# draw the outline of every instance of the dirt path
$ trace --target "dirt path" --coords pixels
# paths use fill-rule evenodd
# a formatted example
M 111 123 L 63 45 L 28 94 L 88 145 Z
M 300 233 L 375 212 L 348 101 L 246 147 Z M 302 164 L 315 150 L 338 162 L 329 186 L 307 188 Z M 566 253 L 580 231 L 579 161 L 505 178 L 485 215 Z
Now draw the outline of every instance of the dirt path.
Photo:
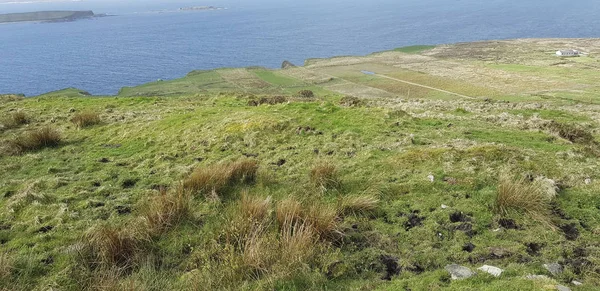
M 380 77 L 408 84 L 433 90 L 453 95 L 463 98 L 470 99 L 477 99 L 477 98 L 460 94 L 441 89 L 424 85 L 395 78 L 390 77 L 388 76 L 375 73 L 371 74 L 369 75 L 371 75 Z

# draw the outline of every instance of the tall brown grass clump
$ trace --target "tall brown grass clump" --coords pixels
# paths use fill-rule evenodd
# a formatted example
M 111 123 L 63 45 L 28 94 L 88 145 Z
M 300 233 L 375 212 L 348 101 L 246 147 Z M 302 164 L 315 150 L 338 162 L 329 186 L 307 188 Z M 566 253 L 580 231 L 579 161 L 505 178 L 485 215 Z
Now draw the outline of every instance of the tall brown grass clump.
M 287 224 L 299 222 L 302 218 L 303 210 L 301 203 L 295 199 L 291 197 L 285 199 L 280 201 L 277 205 L 276 210 L 276 218 L 279 225 L 283 227 Z
M 190 214 L 191 192 L 181 187 L 176 187 L 175 190 L 169 191 L 161 188 L 159 194 L 151 198 L 151 199 L 144 207 L 142 211 L 142 218 L 151 234 L 158 235 L 162 233 L 177 224 L 184 219 Z
M 309 176 L 311 181 L 315 186 L 324 190 L 336 189 L 340 187 L 341 183 L 338 176 L 338 172 L 336 166 L 329 162 L 323 162 L 316 165 L 311 169 Z
M 57 130 L 50 127 L 46 127 L 39 129 L 30 131 L 23 134 L 13 140 L 9 142 L 9 151 L 13 154 L 22 154 L 26 152 L 31 151 L 37 150 L 48 147 L 55 147 L 59 145 L 62 139 L 61 134 Z
M 83 128 L 95 125 L 101 123 L 101 120 L 99 114 L 94 112 L 88 111 L 87 112 L 83 112 L 75 114 L 72 118 L 71 121 L 73 123 L 79 128 Z
M 27 124 L 31 121 L 30 120 L 26 113 L 22 111 L 17 111 L 4 118 L 2 125 L 6 128 L 13 128 L 17 127 L 21 125 Z
M 205 195 L 209 195 L 216 196 L 230 187 L 240 184 L 249 184 L 255 182 L 258 169 L 258 163 L 254 160 L 246 159 L 231 163 L 224 163 L 218 164 L 205 168 L 198 168 L 187 178 L 183 182 L 183 187 L 194 192 L 202 193 Z
M 281 253 L 285 256 L 285 260 L 282 260 L 287 267 L 289 267 L 306 262 L 310 258 L 316 253 L 317 236 L 315 231 L 311 226 L 304 222 L 296 219 L 291 215 L 285 219 L 280 229 L 279 244 Z
M 84 235 L 83 242 L 83 248 L 80 255 L 88 265 L 93 268 L 107 268 L 116 267 L 126 269 L 133 268 L 143 249 L 144 242 L 147 238 L 146 230 L 136 227 L 125 228 L 101 224 L 91 229 Z
M 303 214 L 304 223 L 310 226 L 318 237 L 324 240 L 336 240 L 340 238 L 342 234 L 340 227 L 341 220 L 338 214 L 338 210 L 334 206 L 315 202 L 307 207 Z
M 341 198 L 340 205 L 340 212 L 344 214 L 366 214 L 375 211 L 377 208 L 380 200 L 372 195 L 354 195 L 352 196 L 346 196 Z
M 248 193 L 244 192 L 240 201 L 240 213 L 247 219 L 252 221 L 261 222 L 269 218 L 271 214 L 271 196 L 264 199 L 259 197 L 251 196 Z
M 529 182 L 523 179 L 515 180 L 505 177 L 501 177 L 499 182 L 495 204 L 495 212 L 502 215 L 506 215 L 513 211 L 524 213 L 539 221 L 546 221 L 549 215 L 552 197 L 549 196 L 538 184 Z

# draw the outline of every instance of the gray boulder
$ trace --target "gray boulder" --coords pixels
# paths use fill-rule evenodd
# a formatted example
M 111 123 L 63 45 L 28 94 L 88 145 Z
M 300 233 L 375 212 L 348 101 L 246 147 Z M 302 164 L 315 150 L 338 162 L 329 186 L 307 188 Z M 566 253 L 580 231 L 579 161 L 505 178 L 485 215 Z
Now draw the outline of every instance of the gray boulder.
M 503 273 L 501 272 L 505 271 L 497 267 L 486 265 L 484 265 L 481 267 L 477 269 L 480 270 L 484 272 L 486 272 L 496 277 L 498 277 Z
M 445 270 L 450 273 L 452 280 L 457 280 L 464 279 L 472 277 L 472 276 L 476 274 L 468 268 L 456 264 L 446 265 Z
M 545 264 L 543 265 L 546 270 L 547 270 L 554 276 L 560 275 L 563 271 L 563 267 L 560 264 L 556 263 L 552 263 L 550 264 Z

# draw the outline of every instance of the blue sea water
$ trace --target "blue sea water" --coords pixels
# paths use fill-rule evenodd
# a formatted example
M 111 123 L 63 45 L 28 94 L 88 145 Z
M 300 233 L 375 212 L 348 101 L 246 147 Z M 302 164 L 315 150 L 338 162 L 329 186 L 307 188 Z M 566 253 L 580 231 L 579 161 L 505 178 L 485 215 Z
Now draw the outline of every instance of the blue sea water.
M 359 55 L 416 44 L 437 44 L 494 39 L 562 37 L 600 37 L 600 0 L 569 1 L 565 0 L 371 0 L 367 1 L 351 0 L 273 0 L 131 1 L 89 0 L 80 2 L 67 2 L 36 4 L 0 4 L 0 13 L 24 11 L 70 9 L 77 10 L 93 9 L 97 13 L 110 13 L 118 16 L 64 23 L 20 23 L 0 25 L 0 93 L 23 93 L 30 96 L 68 87 L 76 87 L 94 94 L 115 94 L 122 86 L 132 86 L 159 79 L 171 79 L 181 77 L 191 70 L 227 67 L 262 66 L 277 69 L 284 59 L 300 65 L 306 58 L 327 57 L 339 55 Z M 181 7 L 203 5 L 221 6 L 229 9 L 210 11 L 164 12 L 156 11 L 174 11 Z

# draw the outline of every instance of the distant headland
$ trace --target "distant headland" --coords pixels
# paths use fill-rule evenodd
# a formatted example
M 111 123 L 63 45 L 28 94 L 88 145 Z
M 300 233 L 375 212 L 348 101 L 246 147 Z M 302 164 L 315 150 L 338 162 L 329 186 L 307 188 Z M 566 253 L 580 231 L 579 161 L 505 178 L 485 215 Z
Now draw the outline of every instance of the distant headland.
M 73 21 L 81 19 L 88 19 L 90 18 L 108 16 L 104 14 L 96 14 L 92 11 L 37 11 L 39 12 L 16 13 L 0 14 L 0 23 L 28 22 L 36 21 L 41 22 L 64 22 Z
M 180 11 L 194 11 L 211 10 L 221 10 L 226 8 L 211 6 L 195 6 L 193 7 L 189 7 L 179 8 Z

